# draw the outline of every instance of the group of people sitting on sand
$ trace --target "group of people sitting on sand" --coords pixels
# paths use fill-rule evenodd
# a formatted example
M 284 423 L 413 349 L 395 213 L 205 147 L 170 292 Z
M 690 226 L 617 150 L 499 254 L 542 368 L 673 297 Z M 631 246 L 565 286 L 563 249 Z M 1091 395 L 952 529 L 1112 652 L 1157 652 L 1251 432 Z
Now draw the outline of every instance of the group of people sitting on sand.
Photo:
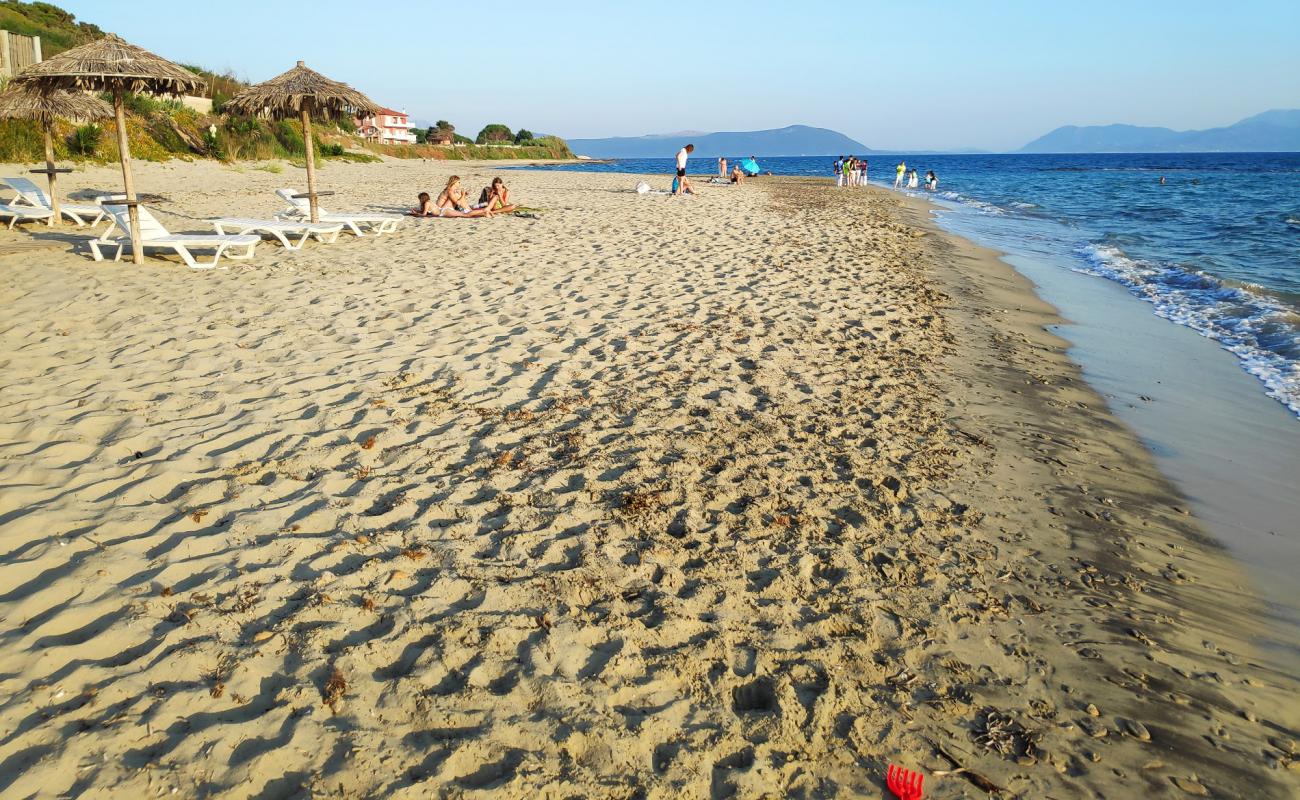
M 446 185 L 434 201 L 428 192 L 421 192 L 418 196 L 419 206 L 409 211 L 410 215 L 420 217 L 474 218 L 489 217 L 499 213 L 509 213 L 515 211 L 518 206 L 510 202 L 509 191 L 500 177 L 494 178 L 490 186 L 483 189 L 476 203 L 470 204 L 468 194 L 461 186 L 461 177 L 453 175 L 448 180 Z

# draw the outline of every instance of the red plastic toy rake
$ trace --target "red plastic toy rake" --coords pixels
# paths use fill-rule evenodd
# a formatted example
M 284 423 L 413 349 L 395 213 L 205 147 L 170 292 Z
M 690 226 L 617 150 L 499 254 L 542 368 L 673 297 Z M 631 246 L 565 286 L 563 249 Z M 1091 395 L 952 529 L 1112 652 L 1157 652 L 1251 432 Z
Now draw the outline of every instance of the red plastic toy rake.
M 901 800 L 921 800 L 923 793 L 922 789 L 924 778 L 923 774 L 890 764 L 887 771 L 887 788 Z

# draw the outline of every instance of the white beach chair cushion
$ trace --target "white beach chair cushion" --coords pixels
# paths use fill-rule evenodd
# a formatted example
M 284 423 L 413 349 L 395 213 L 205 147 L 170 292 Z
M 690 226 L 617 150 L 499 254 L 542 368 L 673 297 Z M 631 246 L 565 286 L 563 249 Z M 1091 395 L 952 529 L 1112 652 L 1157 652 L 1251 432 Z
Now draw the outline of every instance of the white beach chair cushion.
M 344 224 L 355 236 L 365 236 L 359 226 L 368 226 L 376 236 L 396 229 L 401 216 L 382 214 L 330 213 L 318 205 L 318 215 L 321 222 L 336 222 Z M 296 189 L 281 188 L 275 192 L 291 205 L 279 216 L 310 217 L 310 204 L 307 198 L 294 197 L 299 193 Z
M 16 192 L 18 196 L 14 203 L 18 205 L 29 205 L 36 208 L 52 210 L 53 206 L 49 195 L 34 182 L 24 177 L 12 176 L 0 180 Z M 96 225 L 107 215 L 100 206 L 94 205 L 60 202 L 60 212 L 78 225 Z M 91 217 L 91 221 L 87 223 L 82 217 Z
M 171 234 L 144 206 L 137 206 L 142 249 L 155 248 L 170 249 L 177 253 L 188 266 L 195 269 L 208 269 L 216 267 L 223 253 L 231 260 L 250 259 L 254 254 L 254 247 L 261 242 L 261 237 L 256 235 L 196 234 Z M 95 261 L 103 260 L 102 248 L 107 245 L 115 248 L 114 260 L 120 260 L 122 253 L 132 245 L 128 234 L 110 237 L 112 230 L 129 231 L 129 211 L 127 205 L 113 204 L 110 199 L 102 205 L 105 212 L 112 217 L 113 223 L 101 236 L 91 240 L 90 245 Z M 211 263 L 199 264 L 189 251 L 190 248 L 216 248 Z M 243 248 L 243 253 L 227 254 L 226 250 L 231 247 Z
M 327 222 L 313 223 L 305 221 L 267 220 L 252 218 L 219 218 L 211 221 L 218 234 L 226 234 L 229 227 L 234 235 L 257 233 L 270 235 L 279 240 L 287 250 L 299 250 L 310 236 L 322 242 L 329 243 L 336 241 L 344 226 L 343 222 Z M 291 234 L 299 237 L 296 242 L 290 241 Z
M 50 219 L 53 215 L 52 210 L 20 205 L 0 204 L 0 217 L 10 217 L 8 228 L 12 229 L 15 223 L 22 221 Z

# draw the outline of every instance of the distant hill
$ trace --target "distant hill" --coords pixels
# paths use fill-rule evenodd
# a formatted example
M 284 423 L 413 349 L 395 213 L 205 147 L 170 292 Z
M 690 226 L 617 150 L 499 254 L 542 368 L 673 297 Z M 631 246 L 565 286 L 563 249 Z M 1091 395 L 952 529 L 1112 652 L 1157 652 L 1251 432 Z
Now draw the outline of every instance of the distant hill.
M 870 151 L 865 145 L 835 131 L 800 125 L 792 125 L 784 128 L 758 131 L 701 133 L 691 132 L 597 139 L 568 139 L 569 144 L 574 153 L 595 158 L 671 158 L 681 146 L 689 142 L 695 145 L 694 157 L 702 158 L 757 156 L 790 156 L 863 154 Z
M 1300 110 L 1272 110 L 1244 119 L 1230 126 L 1196 131 L 1177 131 L 1161 127 L 1143 127 L 1121 124 L 1101 126 L 1067 126 L 1059 128 L 1031 142 L 1018 152 L 1025 153 L 1162 152 L 1300 152 Z

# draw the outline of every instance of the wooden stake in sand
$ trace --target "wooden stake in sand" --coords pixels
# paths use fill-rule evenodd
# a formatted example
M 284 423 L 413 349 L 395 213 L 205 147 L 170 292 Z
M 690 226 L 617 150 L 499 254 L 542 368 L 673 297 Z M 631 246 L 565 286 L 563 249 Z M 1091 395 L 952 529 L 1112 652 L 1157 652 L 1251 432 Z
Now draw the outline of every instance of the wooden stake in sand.
M 311 124 L 313 115 L 319 119 L 335 118 L 346 115 L 377 115 L 382 109 L 367 97 L 349 86 L 332 80 L 306 67 L 303 61 L 298 61 L 294 68 L 274 78 L 248 88 L 231 99 L 225 107 L 228 112 L 258 116 L 268 116 L 279 119 L 298 117 L 302 124 L 305 150 L 310 219 L 313 223 L 319 221 L 319 208 L 315 180 L 314 145 Z
M 140 244 L 139 217 L 131 172 L 124 103 L 127 92 L 170 95 L 180 95 L 201 90 L 206 84 L 199 76 L 182 67 L 110 34 L 103 38 L 66 51 L 48 60 L 31 65 L 14 78 L 14 85 L 46 95 L 58 90 L 104 92 L 113 93 L 118 145 L 130 220 L 133 261 L 143 265 L 144 255 Z

